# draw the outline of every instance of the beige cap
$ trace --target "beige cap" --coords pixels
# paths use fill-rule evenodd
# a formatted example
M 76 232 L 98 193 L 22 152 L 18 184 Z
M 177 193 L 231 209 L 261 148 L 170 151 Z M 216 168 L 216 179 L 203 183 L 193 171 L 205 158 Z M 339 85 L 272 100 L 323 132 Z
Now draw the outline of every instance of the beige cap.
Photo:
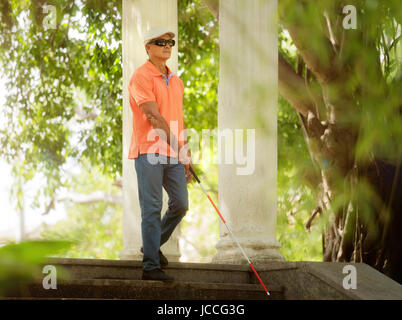
M 144 44 L 146 44 L 151 40 L 159 37 L 165 34 L 169 34 L 173 39 L 175 37 L 175 33 L 164 27 L 152 27 L 146 31 L 143 38 L 144 38 Z

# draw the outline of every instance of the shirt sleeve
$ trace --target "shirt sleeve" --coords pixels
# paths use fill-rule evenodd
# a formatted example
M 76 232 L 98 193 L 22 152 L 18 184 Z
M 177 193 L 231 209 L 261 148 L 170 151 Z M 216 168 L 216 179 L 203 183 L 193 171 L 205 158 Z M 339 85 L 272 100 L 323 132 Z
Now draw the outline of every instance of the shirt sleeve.
M 153 91 L 153 87 L 152 78 L 145 77 L 144 75 L 138 74 L 134 74 L 131 83 L 130 81 L 129 92 L 130 96 L 133 98 L 138 106 L 146 102 L 152 101 L 156 101 L 155 95 L 154 95 Z

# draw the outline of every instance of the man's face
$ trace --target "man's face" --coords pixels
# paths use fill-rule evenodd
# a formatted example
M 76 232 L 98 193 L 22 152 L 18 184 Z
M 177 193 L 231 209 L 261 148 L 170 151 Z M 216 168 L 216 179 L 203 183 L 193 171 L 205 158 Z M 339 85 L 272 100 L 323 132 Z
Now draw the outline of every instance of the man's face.
M 171 56 L 172 47 L 168 44 L 167 45 L 167 42 L 165 46 L 159 46 L 155 44 L 148 44 L 150 43 L 146 44 L 146 49 L 148 53 L 150 58 L 152 59 L 153 57 L 165 60 L 169 59 Z M 168 40 L 173 38 L 168 34 L 164 34 L 164 35 L 154 39 L 153 40 L 159 39 L 163 39 Z

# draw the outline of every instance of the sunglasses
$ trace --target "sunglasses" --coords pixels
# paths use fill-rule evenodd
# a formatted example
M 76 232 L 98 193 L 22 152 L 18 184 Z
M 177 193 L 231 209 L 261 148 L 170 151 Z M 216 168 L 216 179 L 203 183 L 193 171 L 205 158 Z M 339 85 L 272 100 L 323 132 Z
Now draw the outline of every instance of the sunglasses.
M 150 44 L 154 44 L 158 46 L 162 46 L 160 47 L 166 46 L 166 44 L 169 44 L 172 48 L 175 44 L 175 40 L 169 39 L 170 40 L 162 39 L 158 39 L 154 40 L 148 43 Z

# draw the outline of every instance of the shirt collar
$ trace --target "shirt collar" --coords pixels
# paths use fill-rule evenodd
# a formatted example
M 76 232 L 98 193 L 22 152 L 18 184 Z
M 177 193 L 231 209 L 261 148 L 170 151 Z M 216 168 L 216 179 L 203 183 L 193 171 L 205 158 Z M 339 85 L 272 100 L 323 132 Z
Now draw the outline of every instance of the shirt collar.
M 149 59 L 148 58 L 145 64 L 149 71 L 155 76 L 163 76 L 163 74 L 151 63 Z M 169 67 L 167 65 L 168 73 L 168 78 L 172 73 Z

